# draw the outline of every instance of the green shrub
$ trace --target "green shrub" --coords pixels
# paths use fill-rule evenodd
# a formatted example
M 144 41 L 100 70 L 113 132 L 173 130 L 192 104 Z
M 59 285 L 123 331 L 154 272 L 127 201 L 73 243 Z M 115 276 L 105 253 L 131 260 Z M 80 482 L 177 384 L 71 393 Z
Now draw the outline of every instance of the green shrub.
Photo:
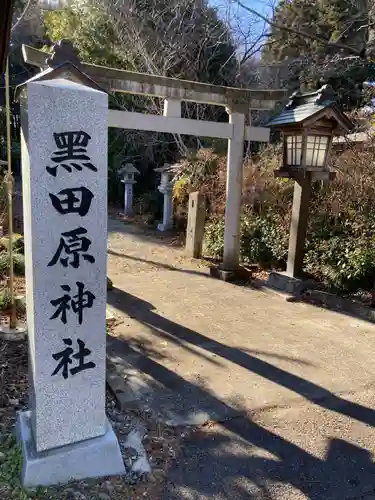
M 338 291 L 353 291 L 359 288 L 371 289 L 375 273 L 375 236 L 372 219 L 362 219 L 358 218 L 342 220 L 340 224 L 336 220 L 325 218 L 312 214 L 312 220 L 304 262 L 304 270 L 328 286 Z M 274 266 L 279 268 L 285 266 L 287 256 L 289 233 L 289 223 L 275 211 L 270 210 L 259 215 L 246 208 L 241 218 L 241 236 L 240 245 L 242 262 L 248 264 L 258 264 L 264 267 Z M 205 247 L 209 255 L 222 259 L 224 247 L 224 217 L 216 217 L 209 220 L 205 229 Z
M 241 221 L 240 244 L 242 261 L 247 264 L 251 264 L 258 263 L 265 266 L 271 265 L 272 260 L 272 251 L 264 240 L 263 237 L 265 229 L 267 226 L 267 220 L 260 216 L 256 216 L 250 213 L 242 215 Z
M 23 254 L 15 252 L 13 255 L 14 268 L 14 272 L 19 275 L 25 275 L 25 259 Z M 8 274 L 9 266 L 9 256 L 8 252 L 2 252 L 0 255 L 0 276 L 4 276 Z
M 0 276 L 2 276 L 6 275 L 9 267 L 9 257 L 7 252 L 4 252 L 0 253 Z
M 205 249 L 208 255 L 216 258 L 220 258 L 223 256 L 224 244 L 224 217 L 214 217 L 207 222 L 205 226 L 205 237 L 204 239 Z
M 13 243 L 13 251 L 16 253 L 24 255 L 24 239 L 21 235 L 20 237 L 16 238 L 14 242 Z
M 13 254 L 14 262 L 14 270 L 16 274 L 20 275 L 24 275 L 25 273 L 25 258 L 23 254 L 19 253 L 15 253 Z
M 340 236 L 333 236 L 328 239 L 321 239 L 315 238 L 307 250 L 304 261 L 305 269 L 310 273 L 314 275 L 327 285 L 337 290 L 346 291 L 353 291 L 359 288 L 369 289 L 372 287 L 375 268 L 375 241 L 374 237 L 361 239 L 343 234 Z
M 8 290 L 5 290 L 0 292 L 0 310 L 2 311 L 6 310 L 10 307 L 11 301 L 10 296 L 8 292 Z
M 241 229 L 240 238 L 241 258 L 244 263 L 249 264 L 258 263 L 263 266 L 268 267 L 273 264 L 282 265 L 286 258 L 288 245 L 288 234 L 283 229 L 284 220 L 278 214 L 271 211 L 266 212 L 259 215 L 252 212 L 249 208 L 245 208 L 244 212 L 241 218 Z M 224 217 L 214 217 L 207 222 L 205 229 L 205 243 L 206 251 L 212 256 L 218 258 L 222 258 L 224 247 Z
M 253 263 L 257 262 L 263 265 L 271 265 L 282 266 L 286 261 L 287 257 L 289 233 L 289 219 L 282 216 L 274 209 L 269 209 L 256 216 L 249 209 L 242 215 L 241 226 L 241 233 L 245 234 L 245 229 L 249 224 L 257 227 L 252 237 L 260 240 L 261 244 L 257 244 L 260 253 L 255 252 L 251 252 L 251 242 L 249 242 L 249 234 L 245 241 L 242 237 L 242 245 L 241 252 L 245 261 Z
M 12 244 L 13 251 L 15 252 L 24 254 L 24 239 L 22 235 L 15 233 L 13 237 Z M 0 238 L 0 250 L 3 250 L 8 251 L 9 247 L 9 239 L 8 235 Z

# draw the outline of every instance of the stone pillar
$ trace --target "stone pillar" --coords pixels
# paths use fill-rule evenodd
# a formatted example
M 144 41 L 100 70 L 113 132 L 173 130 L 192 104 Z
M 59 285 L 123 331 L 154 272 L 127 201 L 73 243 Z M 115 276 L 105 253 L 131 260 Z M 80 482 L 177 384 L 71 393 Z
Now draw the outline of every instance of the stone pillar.
M 164 166 L 160 168 L 155 169 L 156 172 L 161 172 L 161 181 L 158 190 L 164 195 L 163 210 L 163 222 L 157 225 L 157 229 L 163 232 L 169 230 L 173 228 L 173 199 L 172 201 L 173 184 L 170 180 L 170 164 L 164 164 Z
M 245 114 L 228 110 L 229 115 L 229 123 L 233 124 L 233 138 L 228 140 L 227 176 L 226 193 L 225 227 L 224 240 L 224 248 L 223 269 L 228 271 L 236 269 L 239 265 L 240 247 L 240 222 L 242 195 L 243 171 L 244 136 L 245 132 Z
M 105 414 L 106 340 L 106 287 L 108 99 L 107 94 L 70 81 L 60 79 L 29 82 L 21 94 L 22 152 L 22 164 L 27 299 L 27 314 L 30 366 L 30 410 L 19 414 L 17 425 L 18 436 L 22 443 L 23 459 L 22 481 L 25 486 L 48 485 L 75 479 L 125 473 L 124 467 L 118 443 Z
M 136 182 L 134 178 L 134 174 L 139 174 L 139 171 L 135 168 L 133 164 L 127 163 L 119 170 L 119 174 L 124 176 L 121 181 L 124 185 L 124 216 L 133 216 L 133 187 Z
M 205 216 L 205 196 L 197 192 L 189 194 L 188 218 L 185 251 L 188 256 L 195 258 L 199 258 L 201 257 L 204 234 Z
M 306 171 L 306 177 L 302 177 L 295 181 L 290 232 L 289 243 L 287 267 L 286 275 L 293 278 L 301 278 L 305 248 L 305 242 L 308 220 L 308 207 L 311 194 L 311 179 Z
M 135 182 L 127 182 L 124 180 L 120 181 L 125 184 L 124 185 L 124 214 L 125 216 L 129 216 L 133 215 L 133 186 Z

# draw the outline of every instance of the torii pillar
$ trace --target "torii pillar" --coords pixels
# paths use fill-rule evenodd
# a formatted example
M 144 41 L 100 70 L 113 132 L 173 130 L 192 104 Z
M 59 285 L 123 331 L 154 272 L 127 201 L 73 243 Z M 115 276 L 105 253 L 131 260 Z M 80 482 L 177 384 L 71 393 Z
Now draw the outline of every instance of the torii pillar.
M 242 108 L 234 105 L 226 108 L 229 118 L 229 123 L 233 124 L 233 136 L 228 141 L 226 192 L 225 226 L 224 235 L 224 250 L 223 263 L 217 268 L 211 268 L 211 274 L 225 281 L 229 281 L 233 280 L 237 277 L 240 270 L 239 264 L 240 258 L 240 222 L 242 202 L 243 168 L 243 159 L 245 136 L 245 114 Z

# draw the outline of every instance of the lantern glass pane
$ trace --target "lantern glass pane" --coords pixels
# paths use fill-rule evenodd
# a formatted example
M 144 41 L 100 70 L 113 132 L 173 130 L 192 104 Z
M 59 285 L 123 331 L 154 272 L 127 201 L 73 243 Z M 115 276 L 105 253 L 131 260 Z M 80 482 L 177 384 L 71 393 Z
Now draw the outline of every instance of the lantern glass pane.
M 302 146 L 302 135 L 289 135 L 286 139 L 287 161 L 287 165 L 292 166 L 297 166 L 301 164 Z
M 307 137 L 306 148 L 306 166 L 317 167 L 323 167 L 325 162 L 327 148 L 328 146 L 328 136 L 312 135 Z

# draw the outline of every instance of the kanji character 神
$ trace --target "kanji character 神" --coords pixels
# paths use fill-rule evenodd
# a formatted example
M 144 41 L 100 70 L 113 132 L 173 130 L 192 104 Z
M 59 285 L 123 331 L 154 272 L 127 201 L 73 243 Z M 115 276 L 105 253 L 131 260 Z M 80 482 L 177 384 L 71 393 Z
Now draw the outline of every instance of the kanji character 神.
M 72 310 L 78 317 L 79 324 L 82 324 L 83 318 L 83 310 L 87 308 L 92 308 L 95 299 L 95 295 L 89 291 L 84 291 L 84 284 L 78 281 L 76 282 L 78 293 L 72 297 L 69 293 L 66 293 L 62 296 L 49 302 L 57 309 L 49 319 L 56 319 L 60 316 L 62 323 L 67 324 L 67 311 Z M 64 292 L 71 292 L 71 287 L 68 285 L 59 285 Z

